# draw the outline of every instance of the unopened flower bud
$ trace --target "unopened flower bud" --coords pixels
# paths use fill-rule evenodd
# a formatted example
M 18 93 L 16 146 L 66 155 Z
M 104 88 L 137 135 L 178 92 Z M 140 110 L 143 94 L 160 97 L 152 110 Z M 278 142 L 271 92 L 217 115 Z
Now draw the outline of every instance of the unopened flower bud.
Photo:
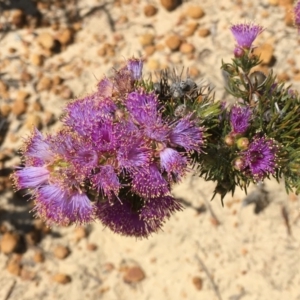
M 233 136 L 230 134 L 229 134 L 225 136 L 224 140 L 225 144 L 229 146 L 233 146 L 235 141 Z
M 236 143 L 238 149 L 241 150 L 245 150 L 247 149 L 249 145 L 249 141 L 248 138 L 242 137 L 243 138 L 239 138 Z
M 245 52 L 242 48 L 237 46 L 237 48 L 236 46 L 233 52 L 235 57 L 238 58 L 242 57 L 245 53 Z
M 233 163 L 233 167 L 237 170 L 240 171 L 244 169 L 245 162 L 244 161 L 242 158 L 239 157 L 235 159 Z

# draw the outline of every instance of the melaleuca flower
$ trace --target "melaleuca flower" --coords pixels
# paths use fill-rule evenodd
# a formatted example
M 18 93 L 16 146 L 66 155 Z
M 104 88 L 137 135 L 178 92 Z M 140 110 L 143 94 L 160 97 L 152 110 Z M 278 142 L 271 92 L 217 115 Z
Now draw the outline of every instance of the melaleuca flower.
M 98 94 L 96 93 L 80 99 L 78 99 L 68 104 L 65 109 L 65 115 L 63 120 L 64 124 L 73 129 L 73 131 L 77 131 L 80 135 L 89 137 L 91 133 L 98 125 L 103 119 L 113 119 L 115 112 L 117 107 L 111 98 L 100 98 Z
M 124 141 L 120 146 L 117 151 L 117 155 L 118 165 L 121 169 L 125 169 L 129 171 L 135 170 L 136 168 L 144 166 L 149 164 L 151 159 L 151 152 L 148 146 L 147 146 L 142 138 L 131 137 L 127 137 L 126 141 Z
M 149 198 L 153 198 L 163 196 L 170 193 L 169 186 L 168 182 L 164 178 L 156 165 L 154 163 L 149 166 L 146 166 L 133 173 L 131 186 L 133 191 L 142 197 Z
M 141 90 L 142 91 L 136 91 L 128 94 L 125 104 L 127 109 L 131 115 L 132 119 L 140 125 L 146 126 L 149 124 L 154 125 L 158 118 L 158 101 L 156 95 L 153 93 L 147 93 Z
M 187 151 L 193 150 L 200 151 L 204 144 L 203 128 L 196 125 L 194 121 L 190 120 L 191 116 L 190 115 L 182 118 L 173 125 L 169 135 L 169 138 L 172 144 L 182 147 Z
M 149 138 L 158 141 L 165 141 L 169 132 L 169 128 L 164 123 L 158 110 L 158 103 L 157 96 L 153 93 L 147 93 L 141 90 L 142 91 L 133 92 L 128 95 L 125 103 L 127 110 L 128 110 L 133 121 L 134 122 L 139 125 L 143 133 Z
M 300 31 L 300 1 L 298 0 L 294 8 L 294 21 L 295 25 L 298 29 L 299 33 Z
M 160 161 L 162 169 L 166 171 L 168 174 L 169 180 L 173 178 L 177 181 L 178 181 L 186 174 L 187 170 L 187 159 L 184 157 L 180 155 L 180 153 L 173 149 L 169 148 L 166 148 L 160 152 Z
M 250 107 L 234 105 L 231 109 L 230 114 L 230 124 L 232 128 L 232 133 L 235 134 L 242 134 L 246 132 L 250 124 L 250 121 L 252 116 L 252 112 L 250 108 Z
M 108 120 L 99 121 L 97 125 L 98 126 L 95 126 L 90 134 L 90 138 L 93 144 L 97 149 L 98 151 L 105 152 L 110 151 L 108 152 L 114 151 L 117 147 L 119 143 L 118 134 L 115 129 L 115 125 L 112 120 L 106 119 Z
M 23 155 L 25 159 L 25 166 L 15 171 L 12 177 L 14 184 L 17 189 L 31 189 L 33 197 L 35 200 L 35 210 L 38 215 L 46 221 L 50 223 L 66 224 L 74 222 L 82 223 L 93 219 L 93 206 L 82 189 L 86 169 L 81 166 L 77 167 L 71 162 L 74 157 L 74 153 L 77 153 L 76 148 L 72 143 L 72 135 L 65 132 L 61 132 L 55 136 L 50 136 L 43 138 L 39 131 L 35 130 L 32 135 L 27 141 L 23 150 Z
M 91 181 L 93 189 L 95 189 L 98 193 L 101 192 L 103 196 L 108 197 L 106 198 L 111 199 L 113 196 L 118 195 L 121 185 L 120 181 L 112 165 L 105 165 L 101 166 L 99 172 L 96 173 L 91 176 Z
M 137 59 L 133 58 L 127 61 L 127 68 L 131 73 L 132 77 L 134 80 L 138 80 L 141 79 L 142 76 L 143 62 L 141 59 Z
M 35 198 L 35 205 L 34 210 L 37 214 L 40 217 L 44 220 L 49 224 L 68 225 L 74 223 L 83 224 L 92 221 L 94 217 L 94 207 L 91 202 L 87 195 L 81 191 L 73 190 L 67 190 L 57 185 L 49 184 L 37 189 L 33 195 Z
M 244 23 L 240 24 L 236 24 L 231 26 L 231 31 L 239 47 L 249 49 L 251 48 L 253 42 L 262 31 L 264 30 L 262 26 L 252 23 Z
M 244 162 L 244 171 L 252 176 L 255 181 L 262 181 L 266 177 L 270 175 L 274 175 L 277 167 L 279 146 L 275 141 L 264 136 L 260 137 L 256 135 L 249 145 L 247 150 L 243 152 L 240 157 Z
M 181 210 L 180 204 L 171 196 L 165 196 L 154 198 L 147 200 L 141 198 L 134 195 L 127 195 L 129 196 L 120 199 L 116 199 L 112 202 L 108 201 L 104 203 L 99 203 L 97 206 L 97 211 L 96 215 L 100 219 L 102 223 L 116 233 L 127 236 L 131 236 L 143 238 L 147 237 L 151 234 L 157 232 L 162 226 L 165 220 L 169 218 L 173 212 Z

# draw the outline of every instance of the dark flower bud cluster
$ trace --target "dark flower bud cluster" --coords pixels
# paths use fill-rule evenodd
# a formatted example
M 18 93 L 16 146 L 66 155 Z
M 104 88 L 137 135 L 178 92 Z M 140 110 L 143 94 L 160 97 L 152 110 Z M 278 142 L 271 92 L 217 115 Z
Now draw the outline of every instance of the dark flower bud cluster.
M 253 23 L 241 23 L 230 27 L 237 44 L 233 50 L 234 57 L 231 63 L 222 63 L 222 68 L 228 78 L 227 91 L 234 99 L 234 105 L 227 105 L 226 101 L 216 101 L 209 86 L 198 84 L 187 75 L 173 70 L 161 70 L 157 82 L 142 77 L 143 60 L 132 58 L 110 78 L 104 78 L 98 83 L 96 92 L 67 104 L 60 132 L 45 136 L 35 129 L 26 141 L 22 150 L 24 165 L 16 170 L 12 176 L 16 189 L 29 189 L 35 204 L 33 210 L 49 224 L 68 225 L 74 223 L 84 223 L 98 220 L 115 232 L 123 235 L 145 237 L 159 230 L 165 221 L 175 212 L 180 210 L 181 206 L 171 194 L 172 185 L 181 181 L 192 168 L 204 179 L 216 182 L 214 195 L 221 194 L 221 201 L 228 192 L 234 193 L 236 186 L 246 190 L 250 183 L 261 183 L 267 178 L 284 179 L 287 191 L 293 190 L 300 193 L 300 98 L 298 92 L 278 82 L 272 72 L 265 74 L 254 69 L 260 64 L 260 58 L 253 53 L 253 42 L 265 28 Z M 296 27 L 300 27 L 300 0 L 294 10 Z

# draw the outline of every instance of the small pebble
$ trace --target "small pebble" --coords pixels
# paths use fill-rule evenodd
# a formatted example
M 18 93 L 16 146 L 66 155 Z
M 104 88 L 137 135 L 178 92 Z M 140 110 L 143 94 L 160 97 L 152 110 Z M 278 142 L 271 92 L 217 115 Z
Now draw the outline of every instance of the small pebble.
M 193 277 L 192 281 L 194 285 L 197 290 L 202 290 L 203 285 L 203 281 L 202 278 L 195 276 L 197 277 Z
M 60 284 L 66 284 L 70 282 L 71 282 L 71 277 L 68 275 L 62 273 L 58 273 L 56 274 L 52 277 L 52 279 L 53 281 Z
M 41 263 L 45 261 L 45 257 L 43 253 L 39 250 L 37 250 L 34 254 L 33 258 L 34 262 L 39 263 Z
M 69 248 L 65 246 L 62 245 L 58 245 L 58 247 L 57 245 L 53 251 L 55 257 L 59 259 L 64 259 L 69 256 L 70 252 Z
M 27 109 L 27 104 L 25 100 L 21 100 L 17 101 L 16 99 L 12 105 L 12 113 L 16 116 L 18 117 L 19 116 L 25 113 Z
M 135 266 L 127 268 L 123 277 L 124 282 L 129 283 L 136 283 L 141 281 L 145 279 L 146 276 L 145 275 L 144 271 L 138 266 Z
M 37 41 L 43 48 L 51 50 L 55 45 L 55 40 L 53 36 L 49 33 L 47 32 L 43 32 L 37 37 Z
M 9 254 L 15 251 L 17 248 L 19 244 L 20 240 L 20 235 L 14 232 L 6 232 L 2 237 L 2 238 L 0 242 L 0 251 L 5 254 Z
M 181 44 L 180 49 L 179 49 L 181 53 L 185 54 L 189 54 L 194 52 L 195 51 L 195 47 L 192 44 L 185 42 Z
M 42 66 L 44 62 L 44 56 L 40 54 L 34 53 L 30 55 L 30 59 L 31 63 L 35 66 Z
M 162 6 L 168 11 L 172 11 L 177 8 L 177 7 L 180 3 L 182 1 L 176 0 L 160 0 Z
M 201 37 L 206 37 L 210 35 L 210 30 L 206 28 L 200 28 L 198 31 L 198 35 Z
M 203 10 L 200 6 L 199 6 L 192 5 L 188 7 L 186 11 L 186 15 L 191 18 L 195 19 L 199 19 L 203 17 L 205 14 Z
M 146 34 L 141 35 L 139 38 L 140 43 L 143 47 L 151 45 L 154 43 L 155 36 L 154 35 L 150 33 L 146 33 Z
M 144 6 L 144 14 L 146 17 L 150 17 L 154 16 L 157 12 L 157 8 L 154 6 L 150 4 L 146 4 L 148 5 Z
M 76 241 L 78 241 L 86 237 L 87 237 L 87 232 L 86 228 L 82 227 L 76 227 L 74 233 L 75 233 L 75 237 Z
M 175 51 L 179 49 L 181 45 L 182 42 L 179 36 L 175 35 L 171 35 L 173 36 L 169 36 L 166 40 L 166 44 L 168 48 L 172 51 Z

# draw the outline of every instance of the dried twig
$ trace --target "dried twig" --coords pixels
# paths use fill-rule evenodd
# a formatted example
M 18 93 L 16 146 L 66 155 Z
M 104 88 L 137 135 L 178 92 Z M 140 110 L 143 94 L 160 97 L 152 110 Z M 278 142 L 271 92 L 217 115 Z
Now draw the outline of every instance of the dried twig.
M 220 300 L 222 300 L 221 293 L 220 295 L 219 289 L 210 273 L 209 272 L 206 266 L 201 258 L 197 255 L 195 255 L 195 257 L 201 266 L 202 270 L 203 269 L 207 276 L 217 297 Z
M 285 206 L 283 205 L 282 204 L 281 210 L 282 216 L 284 220 L 285 226 L 286 226 L 288 235 L 292 235 L 291 228 L 289 220 L 289 215 L 287 210 Z

